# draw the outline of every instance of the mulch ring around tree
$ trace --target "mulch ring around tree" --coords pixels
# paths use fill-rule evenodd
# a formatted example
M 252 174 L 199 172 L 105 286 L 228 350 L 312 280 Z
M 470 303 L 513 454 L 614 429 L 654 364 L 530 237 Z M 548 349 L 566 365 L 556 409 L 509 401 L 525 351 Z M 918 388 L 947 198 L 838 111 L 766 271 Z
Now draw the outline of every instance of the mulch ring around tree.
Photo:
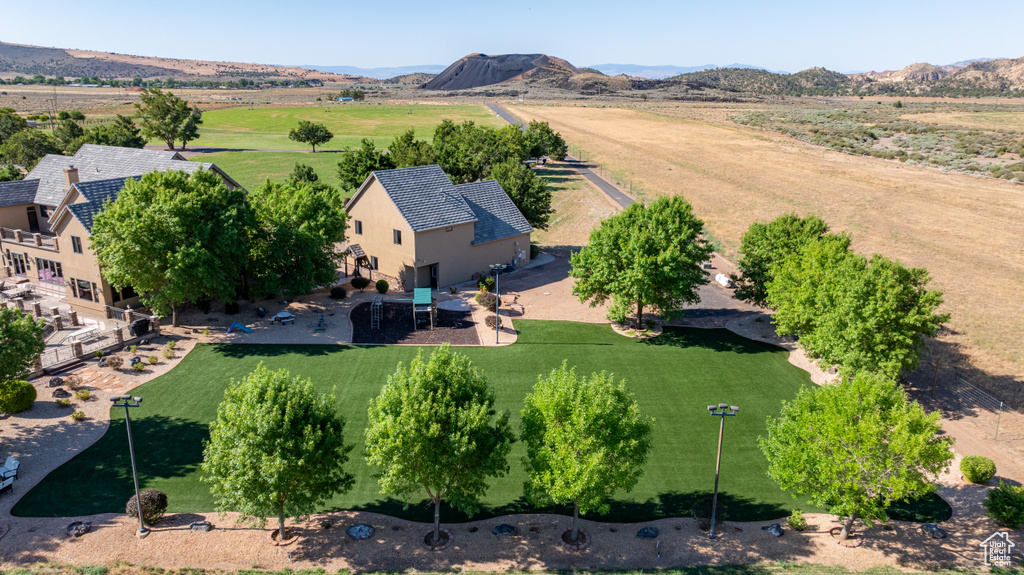
M 839 535 L 842 531 L 842 527 L 834 527 L 829 530 L 830 534 L 839 545 L 850 548 L 859 547 L 863 542 L 863 536 L 851 530 L 847 539 L 845 540 L 839 539 Z
M 275 529 L 270 532 L 269 537 L 272 544 L 276 546 L 286 546 L 294 543 L 299 539 L 298 531 L 294 528 L 286 528 L 285 533 L 287 538 L 282 540 L 278 538 L 279 529 Z
M 413 330 L 412 302 L 392 302 L 384 301 L 379 328 L 371 328 L 371 316 L 370 303 L 358 304 L 351 312 L 350 317 L 353 327 L 353 344 L 390 344 L 435 345 L 447 342 L 456 345 L 480 345 L 479 337 L 470 311 L 437 309 L 433 330 L 426 321 L 426 314 L 418 314 L 421 319 L 417 329 Z
M 453 540 L 453 536 L 450 530 L 444 529 L 440 529 L 440 534 L 439 541 L 435 542 L 434 539 L 434 530 L 430 529 L 425 535 L 423 541 L 425 546 L 435 551 L 441 551 L 449 547 Z
M 562 546 L 566 549 L 572 551 L 581 551 L 589 545 L 591 539 L 588 533 L 582 529 L 578 529 L 578 536 L 577 541 L 573 542 L 572 539 L 572 529 L 568 529 L 561 534 Z

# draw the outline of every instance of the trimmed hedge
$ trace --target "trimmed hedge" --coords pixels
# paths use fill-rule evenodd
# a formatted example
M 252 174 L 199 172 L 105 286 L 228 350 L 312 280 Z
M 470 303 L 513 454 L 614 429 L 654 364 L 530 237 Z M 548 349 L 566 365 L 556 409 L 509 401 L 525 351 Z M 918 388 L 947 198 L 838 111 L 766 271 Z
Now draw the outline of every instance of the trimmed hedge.
M 144 489 L 140 494 L 142 502 L 143 522 L 147 525 L 154 525 L 161 519 L 167 508 L 168 504 L 168 500 L 166 494 L 156 489 Z M 133 518 L 138 518 L 138 507 L 136 497 L 133 495 L 128 501 L 126 505 L 126 513 Z
M 330 289 L 330 299 L 341 300 L 345 299 L 347 295 L 347 290 L 342 286 L 335 286 Z
M 353 278 L 350 282 L 353 288 L 361 291 L 370 284 L 370 279 L 360 276 Z
M 983 484 L 987 482 L 995 476 L 996 470 L 996 466 L 992 460 L 983 456 L 972 455 L 964 457 L 961 461 L 960 468 L 963 475 L 964 479 L 972 483 Z
M 32 384 L 23 380 L 13 380 L 0 383 L 0 412 L 11 414 L 21 412 L 31 408 L 37 398 L 37 394 L 36 390 Z
M 389 284 L 386 280 L 380 279 L 375 283 L 375 287 L 377 291 L 381 294 L 386 294 L 389 289 Z

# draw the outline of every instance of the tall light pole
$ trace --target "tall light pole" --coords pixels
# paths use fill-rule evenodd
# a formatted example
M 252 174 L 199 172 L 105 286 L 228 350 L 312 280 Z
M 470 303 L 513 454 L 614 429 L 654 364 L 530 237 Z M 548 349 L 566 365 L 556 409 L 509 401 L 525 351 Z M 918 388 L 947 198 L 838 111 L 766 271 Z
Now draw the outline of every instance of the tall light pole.
M 726 403 L 706 406 L 712 416 L 721 416 L 716 466 L 714 491 L 711 518 L 710 532 L 709 539 L 714 539 L 714 534 L 717 506 L 717 500 L 719 481 L 723 434 L 725 417 L 730 416 L 736 416 L 738 411 L 738 406 L 731 406 Z
M 500 274 L 500 270 L 504 268 L 504 264 L 492 264 L 490 268 L 495 277 L 495 294 L 496 298 L 495 309 L 495 325 L 496 345 L 499 345 L 499 337 L 500 317 L 499 313 L 500 305 L 500 298 L 498 284 Z
M 139 407 L 142 401 L 142 397 L 128 395 L 112 396 L 110 399 L 114 407 L 125 407 L 125 419 L 134 484 L 140 526 L 136 536 L 141 539 L 147 537 L 150 531 L 145 525 L 143 519 L 143 512 L 136 463 L 134 453 L 133 442 L 130 423 L 130 418 L 129 407 Z

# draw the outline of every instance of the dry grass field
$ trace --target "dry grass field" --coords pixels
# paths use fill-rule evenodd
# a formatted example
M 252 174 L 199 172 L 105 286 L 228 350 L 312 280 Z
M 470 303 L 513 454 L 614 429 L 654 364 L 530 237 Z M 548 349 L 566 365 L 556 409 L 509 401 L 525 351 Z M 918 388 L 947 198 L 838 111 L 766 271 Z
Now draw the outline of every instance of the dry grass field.
M 904 115 L 906 119 L 918 122 L 928 122 L 941 125 L 955 125 L 969 128 L 990 129 L 1024 130 L 1024 113 L 1018 112 L 1009 112 L 984 111 L 980 112 L 939 112 Z
M 532 237 L 534 242 L 542 246 L 555 247 L 563 246 L 578 247 L 588 244 L 591 231 L 599 225 L 601 221 L 617 211 L 604 194 L 588 182 L 567 164 L 551 164 L 537 170 L 538 175 L 544 178 L 552 188 L 552 206 L 553 212 L 547 230 L 537 230 Z
M 866 254 L 881 253 L 909 265 L 928 268 L 934 278 L 932 286 L 945 292 L 944 310 L 953 315 L 948 328 L 933 345 L 936 354 L 974 383 L 989 388 L 1007 400 L 1024 407 L 1024 197 L 1024 186 L 838 153 L 799 142 L 784 136 L 723 122 L 703 104 L 688 112 L 682 104 L 677 116 L 706 116 L 710 122 L 670 116 L 664 108 L 658 114 L 612 107 L 516 106 L 512 108 L 521 118 L 547 121 L 572 144 L 582 146 L 594 160 L 641 183 L 649 194 L 683 194 L 724 245 L 726 255 L 735 257 L 740 238 L 752 221 L 770 219 L 788 211 L 819 214 L 837 231 L 847 231 L 853 236 L 855 249 Z

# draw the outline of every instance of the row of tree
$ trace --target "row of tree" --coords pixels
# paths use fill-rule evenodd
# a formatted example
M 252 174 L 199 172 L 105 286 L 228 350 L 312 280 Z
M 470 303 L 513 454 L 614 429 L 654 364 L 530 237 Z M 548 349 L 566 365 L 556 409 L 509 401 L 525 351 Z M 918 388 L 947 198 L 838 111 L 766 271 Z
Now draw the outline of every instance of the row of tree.
M 442 500 L 471 515 L 476 512 L 489 480 L 509 472 L 508 455 L 516 437 L 507 411 L 499 413 L 488 381 L 467 358 L 444 344 L 426 359 L 421 351 L 407 367 L 401 364 L 369 405 L 365 459 L 375 469 L 382 494 L 406 497 L 424 493 L 434 505 L 434 544 L 441 542 L 440 507 Z M 252 374 L 228 387 L 204 451 L 203 481 L 209 483 L 222 511 L 238 511 L 253 519 L 277 518 L 281 537 L 285 534 L 285 518 L 308 515 L 336 494 L 350 489 L 354 478 L 342 469 L 352 448 L 344 442 L 344 421 L 335 411 L 333 394 L 318 395 L 309 380 L 292 379 L 286 371 L 271 372 L 261 364 Z M 650 446 L 653 420 L 641 414 L 636 401 L 623 384 L 604 373 L 581 376 L 565 364 L 539 380 L 525 401 L 519 437 L 526 445 L 525 465 L 529 478 L 524 488 L 526 498 L 536 505 L 571 505 L 574 513 L 572 540 L 578 540 L 578 513 L 607 510 L 609 498 L 619 489 L 631 490 L 640 477 Z
M 117 290 L 132 286 L 145 304 L 161 315 L 171 312 L 173 325 L 178 326 L 178 310 L 183 304 L 205 298 L 233 301 L 241 297 L 257 298 L 282 293 L 289 297 L 312 292 L 315 287 L 334 284 L 341 255 L 335 251 L 335 244 L 343 240 L 347 218 L 339 191 L 321 182 L 310 167 L 298 165 L 286 183 L 267 182 L 248 194 L 240 188 L 229 190 L 218 175 L 210 171 L 196 171 L 190 175 L 179 171 L 153 172 L 136 179 L 128 179 L 116 202 L 108 202 L 95 219 L 90 242 L 105 277 Z
M 761 306 L 773 308 L 776 328 L 780 335 L 794 334 L 799 336 L 801 345 L 813 356 L 828 364 L 838 364 L 846 376 L 862 371 L 876 372 L 895 378 L 917 367 L 926 337 L 932 337 L 949 315 L 935 312 L 942 302 L 942 292 L 926 289 L 930 279 L 927 269 L 906 267 L 877 253 L 870 258 L 852 252 L 849 235 L 829 233 L 827 224 L 815 215 L 802 218 L 789 213 L 768 223 L 753 223 L 742 239 L 737 297 Z

